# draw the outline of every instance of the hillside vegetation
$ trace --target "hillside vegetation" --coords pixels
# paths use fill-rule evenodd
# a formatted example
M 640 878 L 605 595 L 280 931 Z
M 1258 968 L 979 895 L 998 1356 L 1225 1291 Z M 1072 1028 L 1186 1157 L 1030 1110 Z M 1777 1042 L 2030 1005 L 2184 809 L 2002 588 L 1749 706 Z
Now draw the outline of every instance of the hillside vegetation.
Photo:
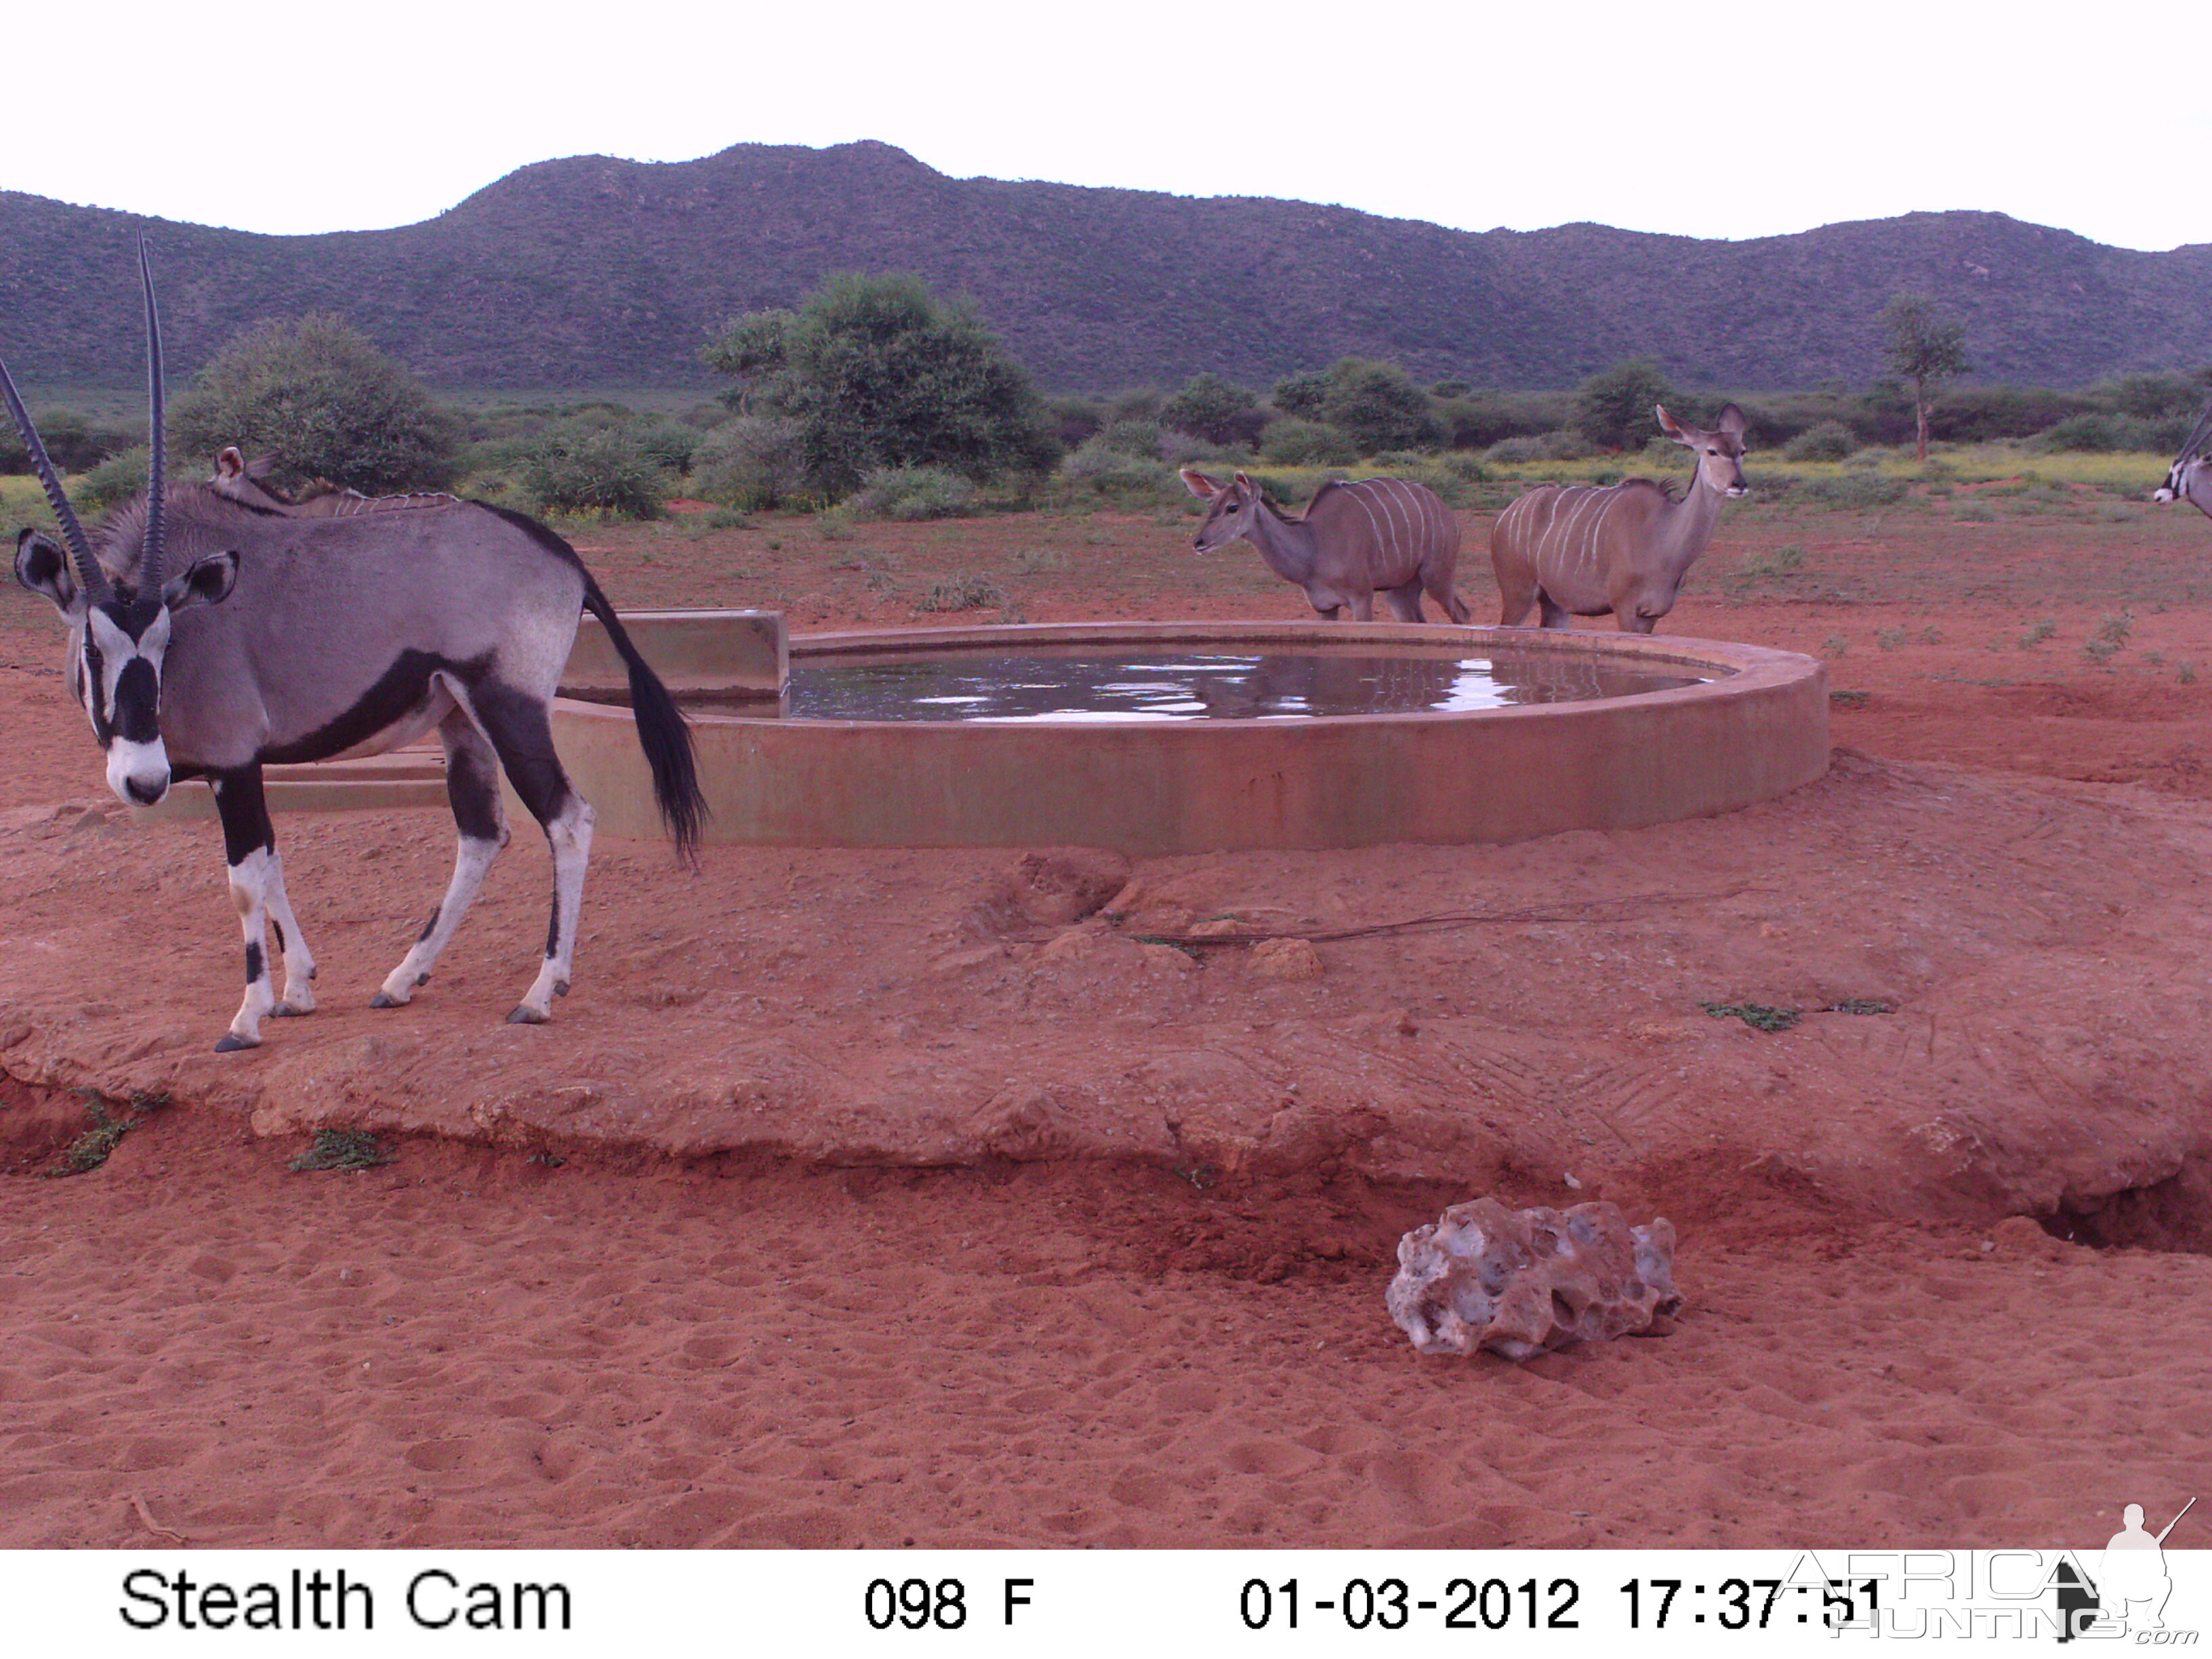
M 2125 371 L 2184 368 L 2212 360 L 2212 247 L 2139 253 L 1988 213 L 1917 214 L 1735 243 L 1647 234 L 1590 225 L 1475 234 L 1301 203 L 946 178 L 889 145 L 866 142 L 823 149 L 744 144 L 692 162 L 651 165 L 583 156 L 525 167 L 425 223 L 380 231 L 282 238 L 180 224 L 0 192 L 0 348 L 21 380 L 49 386 L 124 384 L 141 372 L 131 241 L 143 228 L 154 241 L 174 368 L 191 371 L 256 319 L 337 312 L 434 386 L 487 387 L 713 386 L 698 349 L 729 318 L 794 303 L 832 271 L 915 272 L 939 292 L 963 295 L 1048 391 L 1179 386 L 1202 370 L 1256 386 L 1351 356 L 1400 363 L 1416 378 L 1510 389 L 1562 388 L 1626 357 L 1653 356 L 1680 386 L 1784 386 L 1865 381 L 1880 372 L 1879 312 L 1895 292 L 1924 293 L 1966 320 L 1978 380 L 2072 386 Z

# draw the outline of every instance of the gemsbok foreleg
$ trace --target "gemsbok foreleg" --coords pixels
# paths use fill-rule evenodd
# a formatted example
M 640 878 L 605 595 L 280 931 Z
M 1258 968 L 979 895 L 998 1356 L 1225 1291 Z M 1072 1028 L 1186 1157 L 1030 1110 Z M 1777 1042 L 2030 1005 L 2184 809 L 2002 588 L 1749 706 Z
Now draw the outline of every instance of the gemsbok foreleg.
M 499 787 L 497 755 L 466 710 L 456 708 L 441 722 L 440 735 L 446 752 L 447 791 L 457 828 L 459 842 L 453 873 L 447 893 L 414 945 L 372 1000 L 373 1008 L 403 1006 L 429 978 L 436 962 L 464 921 L 489 867 L 509 839 Z
M 261 769 L 257 765 L 217 775 L 210 779 L 224 835 L 229 888 L 244 935 L 246 987 L 240 1010 L 216 1048 L 221 1053 L 259 1046 L 261 1021 L 267 1017 L 312 1012 L 315 1002 L 309 984 L 315 967 L 283 887 L 281 862 L 275 848 L 273 825 L 268 815 Z M 280 1002 L 274 988 L 265 948 L 269 925 L 273 919 L 285 963 L 285 995 Z
M 522 1000 L 508 1016 L 509 1023 L 542 1023 L 550 1018 L 552 997 L 567 994 L 570 986 L 581 899 L 595 820 L 593 811 L 574 789 L 555 751 L 546 702 L 494 681 L 476 688 L 473 705 L 519 797 L 545 830 L 554 864 L 555 884 L 544 965 Z

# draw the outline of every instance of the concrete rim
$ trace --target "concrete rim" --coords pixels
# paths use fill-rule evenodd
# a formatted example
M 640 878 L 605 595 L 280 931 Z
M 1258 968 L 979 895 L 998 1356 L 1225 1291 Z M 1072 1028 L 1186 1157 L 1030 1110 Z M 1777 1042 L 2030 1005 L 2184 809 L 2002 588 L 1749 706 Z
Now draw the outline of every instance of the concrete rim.
M 1597 700 L 1459 711 L 1220 720 L 1139 719 L 1109 722 L 823 720 L 750 714 L 726 705 L 690 707 L 714 839 L 766 845 L 897 846 L 1092 844 L 1144 856 L 1177 852 L 1516 840 L 1569 829 L 1621 829 L 1731 810 L 1786 793 L 1826 771 L 1828 714 L 1825 666 L 1815 659 L 1762 647 L 1583 630 L 1316 623 L 1068 623 L 844 632 L 793 637 L 793 659 L 1113 644 L 1255 650 L 1369 644 L 1404 648 L 1592 654 L 1721 675 L 1687 687 Z M 556 746 L 607 835 L 655 837 L 660 834 L 627 708 L 561 698 L 553 708 Z

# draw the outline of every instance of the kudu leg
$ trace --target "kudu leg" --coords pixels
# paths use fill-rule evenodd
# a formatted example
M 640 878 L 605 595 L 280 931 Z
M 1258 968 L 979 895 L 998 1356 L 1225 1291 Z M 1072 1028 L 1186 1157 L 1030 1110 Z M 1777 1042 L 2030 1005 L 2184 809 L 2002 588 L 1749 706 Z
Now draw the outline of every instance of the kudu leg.
M 550 1019 L 551 999 L 568 993 L 595 814 L 572 787 L 555 752 L 546 703 L 494 683 L 479 688 L 474 696 L 477 711 L 516 793 L 545 830 L 554 862 L 555 884 L 544 959 L 537 978 L 508 1018 L 510 1023 L 537 1024 Z
M 510 838 L 498 787 L 498 760 L 494 748 L 465 710 L 456 708 L 441 722 L 440 733 L 446 754 L 447 793 L 458 830 L 457 858 L 448 890 L 416 942 L 372 1000 L 372 1007 L 384 1009 L 404 1006 L 429 978 L 437 959 L 460 927 L 491 865 Z
M 265 949 L 272 889 L 278 896 L 283 921 L 292 925 L 281 930 L 287 957 L 288 992 L 296 976 L 301 988 L 314 970 L 288 902 L 283 899 L 282 880 L 259 766 L 215 775 L 211 781 L 223 830 L 230 890 L 244 935 L 246 986 L 243 1001 L 226 1035 L 214 1046 L 221 1053 L 259 1046 L 261 1021 L 278 1006 Z
M 1399 621 L 1407 623 L 1419 623 L 1425 620 L 1420 600 L 1422 584 L 1417 577 L 1413 581 L 1386 592 L 1386 599 L 1392 611 Z
M 1545 629 L 1565 629 L 1571 626 L 1571 617 L 1566 610 L 1553 600 L 1549 594 L 1540 588 L 1537 594 L 1540 611 L 1540 626 Z

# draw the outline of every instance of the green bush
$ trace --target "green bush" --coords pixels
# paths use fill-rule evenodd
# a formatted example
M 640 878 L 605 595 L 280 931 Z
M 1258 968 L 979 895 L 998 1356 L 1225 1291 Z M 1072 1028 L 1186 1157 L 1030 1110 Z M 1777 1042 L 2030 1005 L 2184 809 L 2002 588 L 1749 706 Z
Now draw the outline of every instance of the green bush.
M 212 358 L 170 409 L 170 439 L 175 453 L 212 459 L 226 445 L 276 457 L 278 483 L 295 486 L 318 478 L 374 495 L 445 487 L 458 471 L 459 430 L 453 418 L 431 401 L 427 390 L 341 316 L 319 313 L 257 322 Z
M 1270 424 L 1261 436 L 1259 453 L 1266 461 L 1280 465 L 1347 465 L 1358 459 L 1358 447 L 1348 434 L 1332 425 L 1301 418 L 1285 417 Z
M 1328 371 L 1307 371 L 1285 377 L 1276 384 L 1270 394 L 1270 401 L 1281 416 L 1310 420 L 1318 420 L 1332 388 L 1332 378 Z
M 641 423 L 635 433 L 641 447 L 656 465 L 672 472 L 686 472 L 690 470 L 696 453 L 704 434 L 699 428 L 675 419 L 659 419 Z
M 1200 373 L 1161 404 L 1158 416 L 1163 426 L 1189 433 L 1217 447 L 1248 447 L 1256 440 L 1266 421 L 1255 393 L 1212 373 Z
M 1674 401 L 1675 394 L 1656 360 L 1645 356 L 1626 362 L 1583 380 L 1575 392 L 1573 426 L 1589 443 L 1601 448 L 1623 450 L 1641 448 L 1650 437 L 1659 433 L 1654 406 Z
M 668 492 L 669 477 L 648 453 L 635 430 L 572 419 L 553 422 L 527 444 L 518 459 L 517 472 L 524 487 L 548 510 L 566 514 L 599 514 L 611 517 L 647 519 L 659 517 Z
M 1067 481 L 1095 494 L 1109 495 L 1139 493 L 1164 495 L 1176 486 L 1172 470 L 1158 461 L 1130 454 L 1093 438 L 1073 452 L 1061 465 L 1061 475 Z
M 1790 440 L 1783 447 L 1784 459 L 1792 461 L 1841 461 L 1858 449 L 1858 441 L 1848 427 L 1838 421 L 1831 420 L 1819 423 Z
M 1598 452 L 1583 434 L 1571 428 L 1536 435 L 1510 438 L 1492 445 L 1481 459 L 1491 465 L 1511 465 L 1532 462 L 1559 462 L 1588 459 Z M 1671 444 L 1668 453 L 1670 459 L 1674 451 Z
M 2040 451 L 2067 451 L 2100 453 L 2146 452 L 2166 454 L 2180 446 L 2194 420 L 2189 416 L 2154 419 L 2122 413 L 2090 413 L 2073 416 L 2054 424 L 2033 440 L 2031 447 Z
M 35 413 L 33 418 L 50 459 L 63 474 L 81 474 L 133 447 L 143 447 L 143 428 L 96 424 L 75 410 L 58 409 Z M 0 474 L 19 476 L 31 473 L 32 465 L 27 447 L 9 422 L 0 422 Z
M 704 435 L 693 453 L 690 487 L 702 498 L 726 507 L 749 510 L 764 510 L 808 499 L 808 457 L 805 431 L 799 422 L 773 416 L 739 415 Z
M 1437 448 L 1445 441 L 1446 432 L 1426 393 L 1396 364 L 1349 357 L 1340 360 L 1328 372 L 1329 388 L 1320 410 L 1321 420 L 1346 434 L 1358 453 L 1370 454 L 1394 450 Z
M 702 355 L 710 366 L 738 380 L 734 396 L 747 412 L 779 415 L 798 422 L 804 433 L 810 482 L 830 495 L 843 495 L 878 466 L 928 465 L 947 468 L 978 482 L 1005 471 L 1042 471 L 1060 453 L 1044 406 L 1024 369 L 969 307 L 939 301 L 917 276 L 844 274 L 830 276 L 796 312 L 760 312 L 736 319 Z
M 858 510 L 874 517 L 908 521 L 959 516 L 969 509 L 975 490 L 970 481 L 945 469 L 924 466 L 907 466 L 872 471 L 848 503 Z
M 1832 477 L 1808 479 L 1794 492 L 1802 497 L 1826 506 L 1848 509 L 1863 509 L 1893 505 L 1905 499 L 1910 489 L 1904 480 L 1864 471 Z
M 1118 418 L 1102 428 L 1092 441 L 1124 455 L 1157 461 L 1160 459 L 1162 426 L 1158 421 L 1146 417 Z
M 77 501 L 94 512 L 106 512 L 149 486 L 150 448 L 141 445 L 104 459 L 77 481 L 71 492 Z

